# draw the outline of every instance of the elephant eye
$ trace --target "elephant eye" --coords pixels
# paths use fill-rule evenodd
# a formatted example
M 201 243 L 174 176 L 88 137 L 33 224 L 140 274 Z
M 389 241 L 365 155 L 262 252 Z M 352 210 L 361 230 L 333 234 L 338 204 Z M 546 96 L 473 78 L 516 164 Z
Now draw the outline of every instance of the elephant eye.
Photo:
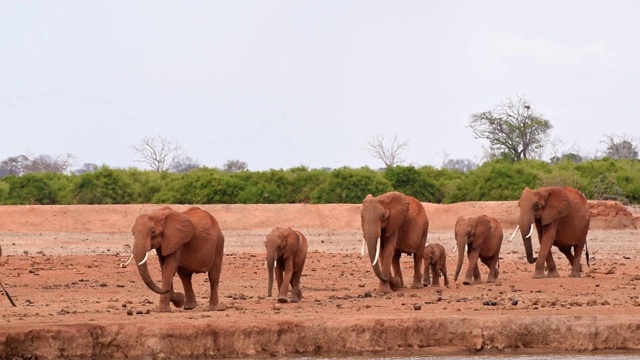
M 153 229 L 152 227 L 151 232 L 152 235 L 156 233 L 156 231 L 154 227 Z
M 538 210 L 540 207 L 541 206 L 537 203 L 535 203 L 533 207 L 535 209 L 533 210 Z
M 384 220 L 389 216 L 385 213 L 384 212 L 381 216 L 381 219 Z

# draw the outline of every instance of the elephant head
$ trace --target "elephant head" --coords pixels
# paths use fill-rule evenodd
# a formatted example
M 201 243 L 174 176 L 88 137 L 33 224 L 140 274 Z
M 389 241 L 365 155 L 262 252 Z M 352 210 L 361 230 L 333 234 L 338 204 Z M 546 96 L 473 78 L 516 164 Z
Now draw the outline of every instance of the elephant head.
M 361 224 L 364 240 L 366 242 L 370 259 L 374 272 L 379 279 L 384 282 L 388 282 L 390 280 L 382 274 L 379 259 L 381 248 L 381 236 L 387 239 L 396 234 L 402 224 L 407 218 L 410 204 L 408 199 L 403 194 L 396 192 L 391 192 L 375 197 L 368 193 L 363 202 L 361 210 Z
M 524 189 L 518 202 L 520 212 L 518 225 L 522 236 L 525 248 L 528 263 L 535 263 L 537 258 L 533 256 L 533 251 L 531 239 L 534 224 L 541 227 L 552 223 L 567 215 L 571 209 L 570 199 L 562 188 L 554 187 L 543 187 L 536 190 L 532 190 L 527 187 Z
M 457 220 L 455 226 L 455 236 L 458 253 L 458 260 L 454 277 L 454 281 L 457 281 L 462 265 L 465 249 L 468 245 L 471 248 L 476 248 L 482 244 L 490 235 L 491 231 L 491 223 L 488 217 L 484 216 L 480 216 L 466 219 L 461 216 Z
M 132 231 L 134 237 L 133 256 L 138 265 L 137 267 L 141 277 L 147 286 L 153 291 L 159 294 L 165 294 L 171 291 L 160 287 L 151 279 L 146 263 L 149 251 L 155 249 L 162 258 L 173 254 L 179 252 L 180 248 L 192 238 L 195 228 L 191 220 L 184 214 L 175 211 L 165 207 L 153 213 L 138 216 L 133 226 Z
M 300 242 L 300 238 L 299 234 L 289 227 L 285 228 L 276 227 L 266 236 L 265 245 L 267 251 L 266 260 L 268 271 L 268 296 L 271 297 L 272 293 L 274 270 L 275 265 L 278 258 L 289 258 L 295 253 L 299 246 Z

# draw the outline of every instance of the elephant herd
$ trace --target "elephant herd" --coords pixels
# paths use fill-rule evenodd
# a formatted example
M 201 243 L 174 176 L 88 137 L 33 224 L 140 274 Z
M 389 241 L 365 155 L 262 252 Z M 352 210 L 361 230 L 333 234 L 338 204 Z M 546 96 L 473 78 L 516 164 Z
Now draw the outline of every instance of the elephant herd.
M 135 259 L 140 276 L 149 289 L 160 295 L 158 311 L 170 311 L 169 302 L 178 308 L 192 309 L 197 306 L 191 279 L 193 273 L 208 273 L 210 287 L 209 310 L 216 310 L 218 303 L 218 289 L 224 253 L 224 238 L 217 220 L 207 211 L 194 206 L 183 212 L 164 207 L 152 213 L 138 215 L 132 229 L 134 242 L 131 259 L 124 266 Z M 390 192 L 377 196 L 367 195 L 361 206 L 361 224 L 363 235 L 363 252 L 366 244 L 373 271 L 379 281 L 378 292 L 389 293 L 405 286 L 399 261 L 402 254 L 412 254 L 414 266 L 412 288 L 440 285 L 440 274 L 444 276 L 444 285 L 449 286 L 446 265 L 446 252 L 441 244 L 427 244 L 429 221 L 422 203 L 413 197 L 397 192 Z M 525 188 L 518 202 L 520 210 L 518 225 L 522 236 L 528 263 L 535 263 L 534 279 L 544 277 L 545 263 L 548 277 L 560 276 L 550 250 L 554 245 L 565 255 L 572 267 L 570 276 L 579 278 L 581 269 L 580 258 L 586 243 L 590 214 L 586 199 L 582 193 L 570 187 L 543 187 L 535 190 Z M 503 236 L 503 230 L 498 220 L 482 214 L 470 218 L 458 217 L 454 229 L 458 258 L 454 279 L 456 282 L 462 267 L 465 249 L 467 253 L 468 263 L 464 276 L 463 285 L 481 282 L 478 259 L 490 269 L 486 282 L 495 282 L 499 275 L 499 257 Z M 276 227 L 265 237 L 266 265 L 268 272 L 268 296 L 272 295 L 274 272 L 277 283 L 277 302 L 298 302 L 302 299 L 301 280 L 309 243 L 302 233 L 289 227 Z M 162 273 L 162 282 L 159 286 L 152 279 L 147 267 L 148 254 L 152 249 L 156 250 Z M 540 242 L 538 258 L 533 256 L 531 236 L 535 224 Z M 173 279 L 176 273 L 182 282 L 185 294 L 173 291 Z M 288 299 L 289 285 L 292 293 Z M 587 265 L 590 259 L 586 251 Z

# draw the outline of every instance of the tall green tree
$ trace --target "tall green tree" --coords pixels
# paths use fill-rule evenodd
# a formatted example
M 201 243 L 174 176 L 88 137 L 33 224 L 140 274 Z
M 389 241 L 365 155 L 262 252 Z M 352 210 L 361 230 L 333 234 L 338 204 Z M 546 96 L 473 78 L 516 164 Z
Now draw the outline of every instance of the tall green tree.
M 540 114 L 536 112 L 531 104 L 524 97 L 517 97 L 516 99 L 508 98 L 497 106 L 493 110 L 476 113 L 471 115 L 471 119 L 468 126 L 472 131 L 475 138 L 487 140 L 490 145 L 489 151 L 492 158 L 509 158 L 516 161 L 527 159 L 539 159 L 549 138 L 549 132 L 552 127 L 551 123 Z

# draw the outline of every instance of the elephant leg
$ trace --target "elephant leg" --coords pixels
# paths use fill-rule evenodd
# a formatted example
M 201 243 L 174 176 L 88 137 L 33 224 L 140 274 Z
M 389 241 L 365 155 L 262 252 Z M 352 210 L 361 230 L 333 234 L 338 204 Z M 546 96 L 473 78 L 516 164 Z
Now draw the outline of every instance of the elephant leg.
M 283 273 L 284 271 L 282 267 L 278 264 L 275 269 L 276 282 L 277 284 L 278 294 L 279 294 L 281 287 L 282 289 L 283 279 L 284 278 Z
M 192 285 L 192 272 L 187 271 L 180 267 L 178 267 L 177 272 L 182 282 L 185 293 L 185 303 L 183 307 L 185 310 L 189 310 L 194 309 L 197 305 L 194 291 Z
M 440 271 L 441 271 L 444 278 L 444 285 L 447 287 L 449 287 L 449 282 L 446 267 L 444 264 L 441 267 Z
M 424 266 L 423 282 L 422 282 L 425 287 L 430 285 L 430 267 L 429 263 L 425 261 Z
M 498 271 L 497 266 L 499 258 L 498 256 L 493 256 L 490 261 L 488 261 L 487 265 L 489 268 L 489 272 L 487 280 L 487 283 L 495 283 L 498 277 Z
M 556 223 L 549 225 L 544 228 L 542 237 L 540 239 L 540 246 L 538 256 L 535 264 L 535 268 L 533 278 L 544 278 L 545 276 L 544 267 L 546 262 L 549 273 L 553 274 L 554 269 L 557 274 L 557 270 L 555 267 L 555 263 L 551 255 L 551 248 L 554 241 L 557 225 Z M 551 262 L 548 262 L 550 258 Z
M 430 265 L 432 275 L 433 277 L 433 285 L 431 286 L 438 287 L 440 286 L 440 279 L 439 281 L 440 276 L 438 267 L 437 263 Z
M 463 283 L 465 285 L 470 285 L 472 282 L 472 278 L 476 278 L 476 272 L 477 272 L 479 276 L 479 271 L 477 268 L 477 263 L 479 255 L 479 253 L 475 251 L 472 251 L 468 253 L 468 265 L 467 269 Z
M 478 284 L 482 283 L 481 276 L 481 274 L 479 270 L 479 266 L 477 261 L 473 271 L 473 277 L 474 283 Z
M 391 271 L 392 258 L 393 258 L 395 250 L 395 243 L 388 240 L 384 245 L 380 252 L 380 257 L 379 259 L 381 270 L 384 276 L 390 280 L 388 282 L 384 282 L 380 279 L 378 290 L 379 293 L 387 294 L 398 289 L 400 284 L 396 280 L 392 278 Z M 392 288 L 390 282 L 394 282 L 393 290 Z
M 423 285 L 421 280 L 422 276 L 421 271 L 421 267 L 423 260 L 423 255 L 421 252 L 417 252 L 413 254 L 414 266 L 414 277 L 413 281 L 412 288 L 416 289 L 423 288 Z M 433 276 L 437 276 L 437 274 Z
M 400 267 L 400 257 L 403 254 L 397 251 L 393 254 L 392 262 L 393 272 L 394 277 L 398 277 L 399 284 L 398 288 L 400 288 L 404 287 L 404 285 L 401 268 Z
M 173 303 L 175 307 L 180 308 L 184 305 L 184 295 L 180 293 L 173 293 L 173 279 L 177 271 L 178 265 L 178 260 L 177 256 L 169 256 L 160 259 L 162 275 L 162 288 L 171 290 L 169 293 L 160 295 L 159 303 L 157 309 L 160 312 L 171 312 L 169 302 Z
M 572 266 L 572 270 L 570 275 L 568 276 L 573 277 L 580 277 L 581 267 L 580 258 L 581 260 L 582 252 L 584 247 L 584 243 L 575 246 L 575 255 L 571 262 Z M 569 247 L 568 253 L 571 254 L 571 250 Z
M 547 277 L 550 278 L 555 278 L 560 277 L 559 273 L 557 269 L 557 266 L 554 259 L 553 258 L 552 253 L 553 252 L 549 251 L 546 261 L 548 273 L 547 271 Z
M 209 269 L 208 274 L 210 289 L 209 310 L 214 312 L 217 308 L 219 301 L 218 293 L 219 287 L 219 282 L 221 273 L 222 265 L 222 255 L 219 260 L 214 262 L 213 266 Z
M 300 283 L 302 272 L 301 270 L 294 272 L 292 277 L 291 284 L 292 288 L 291 301 L 292 303 L 296 303 L 300 301 L 302 297 L 302 292 L 300 288 Z
M 293 272 L 293 259 L 290 257 L 285 260 L 285 264 L 283 277 L 283 281 L 279 290 L 280 290 L 278 298 L 278 302 L 284 303 L 288 302 L 287 294 L 288 292 L 289 286 L 292 280 Z

